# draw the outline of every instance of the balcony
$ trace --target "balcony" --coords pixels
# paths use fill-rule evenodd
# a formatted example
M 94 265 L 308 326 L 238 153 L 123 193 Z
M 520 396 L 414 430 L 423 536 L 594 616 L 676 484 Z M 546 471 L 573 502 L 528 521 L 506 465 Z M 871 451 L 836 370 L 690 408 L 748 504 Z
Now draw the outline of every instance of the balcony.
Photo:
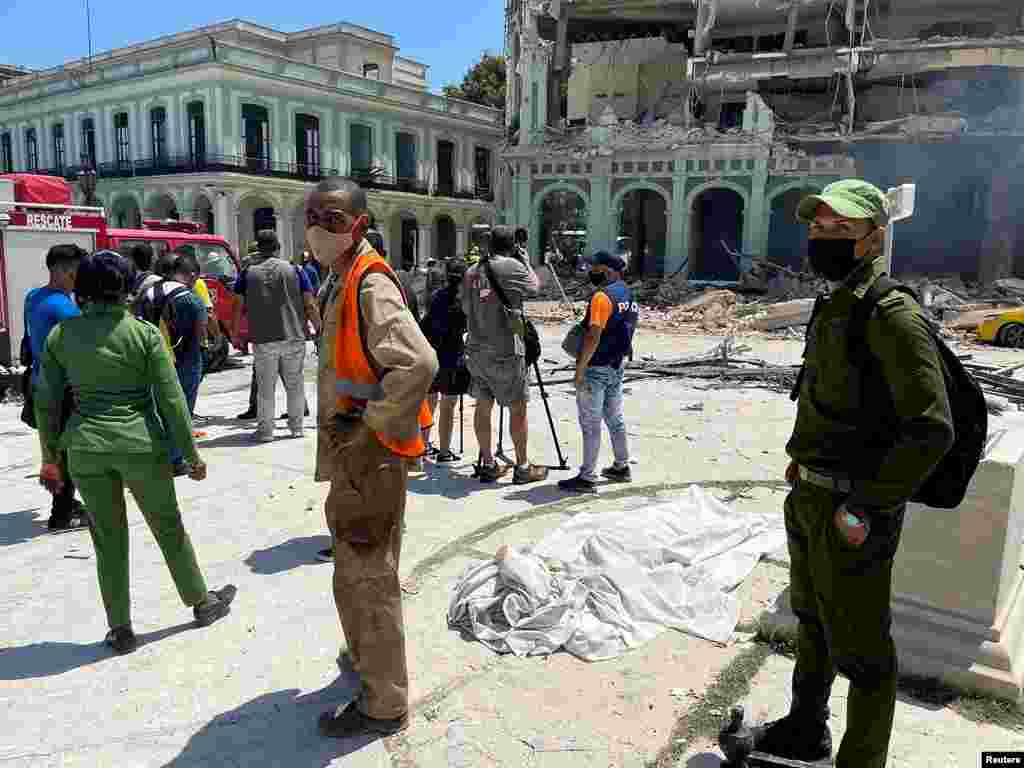
M 107 162 L 98 164 L 96 171 L 99 179 L 116 179 L 161 176 L 191 173 L 237 173 L 264 177 L 305 181 L 318 181 L 326 177 L 340 175 L 338 170 L 313 164 L 273 162 L 267 158 L 209 154 L 199 159 L 185 155 L 173 156 L 156 160 L 150 158 L 128 162 Z M 414 178 L 396 177 L 383 174 L 374 169 L 357 169 L 350 173 L 351 178 L 368 190 L 392 191 L 429 196 L 431 191 L 427 182 Z M 436 189 L 433 195 L 461 199 L 494 202 L 493 190 L 488 186 L 467 187 L 450 186 Z M 82 166 L 69 166 L 63 169 L 37 170 L 37 174 L 64 178 L 69 181 L 75 181 Z

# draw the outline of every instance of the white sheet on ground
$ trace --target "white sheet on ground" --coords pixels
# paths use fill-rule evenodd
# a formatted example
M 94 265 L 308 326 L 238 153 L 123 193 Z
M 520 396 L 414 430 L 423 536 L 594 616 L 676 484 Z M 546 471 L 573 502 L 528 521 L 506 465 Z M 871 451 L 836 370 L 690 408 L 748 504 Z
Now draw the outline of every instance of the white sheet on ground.
M 694 485 L 683 495 L 675 499 L 603 513 L 580 513 L 546 536 L 531 552 L 514 550 L 504 560 L 472 561 L 455 585 L 448 610 L 448 626 L 465 631 L 495 651 L 523 656 L 550 654 L 562 648 L 583 659 L 593 661 L 613 658 L 649 641 L 669 627 L 718 642 L 729 642 L 739 619 L 739 600 L 735 590 L 751 573 L 761 556 L 785 547 L 785 534 L 781 514 L 738 513 Z

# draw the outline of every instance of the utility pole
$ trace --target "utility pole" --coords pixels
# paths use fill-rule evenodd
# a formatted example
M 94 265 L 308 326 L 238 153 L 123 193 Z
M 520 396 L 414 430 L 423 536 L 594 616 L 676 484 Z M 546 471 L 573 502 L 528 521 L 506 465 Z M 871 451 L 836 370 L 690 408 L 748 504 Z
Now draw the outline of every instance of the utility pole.
M 91 30 L 91 9 L 89 0 L 85 0 L 85 5 L 87 20 L 88 55 L 88 64 L 91 69 L 92 64 L 93 52 Z

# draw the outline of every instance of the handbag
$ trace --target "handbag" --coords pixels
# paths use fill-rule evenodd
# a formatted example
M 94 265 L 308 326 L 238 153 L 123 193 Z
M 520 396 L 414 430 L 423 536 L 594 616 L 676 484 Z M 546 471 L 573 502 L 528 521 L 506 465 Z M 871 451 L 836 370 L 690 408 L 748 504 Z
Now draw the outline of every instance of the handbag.
M 575 360 L 578 359 L 586 329 L 584 320 L 573 326 L 568 332 L 562 342 L 562 349 L 571 357 Z
M 500 284 L 496 279 L 489 263 L 489 259 L 484 259 L 483 265 L 487 273 L 489 282 L 498 295 L 507 313 L 519 313 L 513 322 L 513 329 L 523 339 L 525 350 L 525 360 L 527 367 L 531 367 L 539 360 L 541 353 L 541 346 L 538 332 L 532 321 L 526 317 L 524 311 L 513 308 Z

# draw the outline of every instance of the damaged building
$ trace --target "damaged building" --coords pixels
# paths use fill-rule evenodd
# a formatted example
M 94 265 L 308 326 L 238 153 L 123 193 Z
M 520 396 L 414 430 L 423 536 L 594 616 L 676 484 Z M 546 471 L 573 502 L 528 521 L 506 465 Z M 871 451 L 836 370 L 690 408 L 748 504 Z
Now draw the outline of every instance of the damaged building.
M 895 273 L 952 273 L 980 282 L 1024 273 L 1024 226 L 1019 215 L 1022 145 L 1024 38 L 1021 3 L 888 0 L 799 0 L 793 3 L 750 0 L 508 0 L 506 25 L 509 72 L 506 151 L 507 221 L 531 228 L 532 251 L 609 248 L 629 253 L 632 271 L 649 274 L 687 274 L 693 279 L 736 280 L 757 256 L 798 271 L 804 264 L 803 232 L 792 216 L 798 199 L 845 175 L 862 175 L 882 187 L 917 183 L 917 213 L 897 228 Z

